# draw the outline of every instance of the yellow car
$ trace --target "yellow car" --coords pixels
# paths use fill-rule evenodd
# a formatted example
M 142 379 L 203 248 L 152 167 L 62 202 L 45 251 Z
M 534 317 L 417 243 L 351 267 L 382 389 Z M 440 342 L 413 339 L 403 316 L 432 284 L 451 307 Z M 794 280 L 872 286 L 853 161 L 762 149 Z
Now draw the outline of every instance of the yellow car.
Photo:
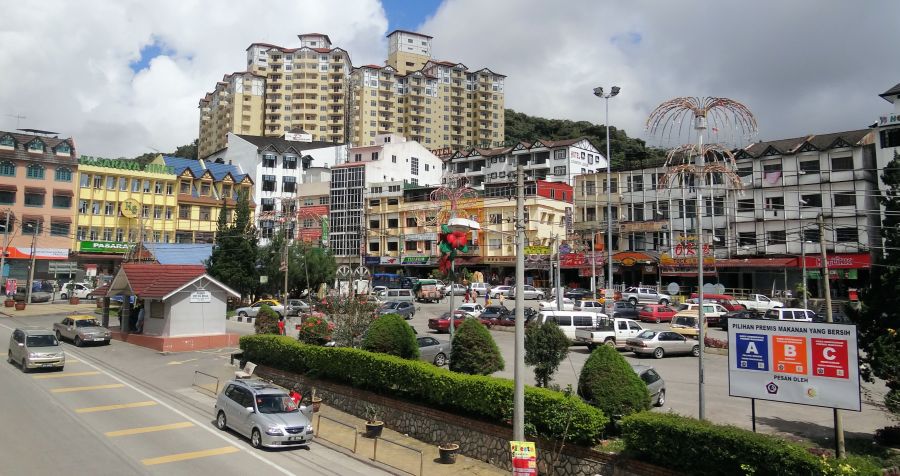
M 672 319 L 670 325 L 670 330 L 686 337 L 698 338 L 699 334 L 698 315 L 697 311 L 679 311 Z M 704 327 L 704 331 L 708 331 L 709 324 L 707 322 Z

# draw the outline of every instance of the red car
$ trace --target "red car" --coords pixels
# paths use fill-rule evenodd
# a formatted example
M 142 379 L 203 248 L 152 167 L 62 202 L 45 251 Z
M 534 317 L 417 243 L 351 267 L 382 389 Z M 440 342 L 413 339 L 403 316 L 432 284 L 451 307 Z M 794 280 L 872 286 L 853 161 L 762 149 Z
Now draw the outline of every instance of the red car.
M 428 327 L 440 333 L 448 333 L 450 324 L 450 312 L 445 312 L 438 318 L 430 318 L 428 321 Z M 455 329 L 462 325 L 464 319 L 473 317 L 469 314 L 458 310 L 454 312 L 454 317 L 453 324 Z M 489 328 L 493 326 L 493 322 L 489 319 L 479 319 L 485 326 Z
M 638 315 L 639 319 L 643 322 L 652 322 L 659 323 L 665 321 L 671 321 L 677 311 L 667 305 L 657 304 L 647 304 L 640 308 Z

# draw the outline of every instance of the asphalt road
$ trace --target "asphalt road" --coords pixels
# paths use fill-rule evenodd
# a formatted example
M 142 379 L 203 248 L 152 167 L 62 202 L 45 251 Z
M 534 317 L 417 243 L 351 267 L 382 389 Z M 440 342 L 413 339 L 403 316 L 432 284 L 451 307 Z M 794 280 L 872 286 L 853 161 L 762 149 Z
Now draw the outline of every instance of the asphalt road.
M 833 414 L 831 409 L 762 401 L 756 401 L 757 430 L 768 433 L 779 433 L 817 439 L 823 441 L 832 437 Z M 690 356 L 675 356 L 659 359 L 636 357 L 633 353 L 621 351 L 627 361 L 652 366 L 664 377 L 667 389 L 667 403 L 659 411 L 670 411 L 695 417 L 699 415 L 699 381 L 698 358 Z M 751 429 L 751 400 L 728 396 L 728 356 L 706 353 L 704 361 L 706 416 L 712 421 Z M 871 436 L 875 430 L 888 424 L 888 414 L 877 405 L 887 391 L 882 382 L 874 384 L 863 383 L 863 391 L 875 396 L 875 403 L 864 397 L 862 412 L 843 412 L 846 438 Z M 564 388 L 568 385 L 577 386 L 578 376 L 590 353 L 585 346 L 571 346 L 568 358 L 562 362 L 552 382 Z M 514 332 L 493 330 L 492 334 L 500 349 L 506 364 L 505 369 L 494 375 L 513 379 L 514 349 Z M 449 310 L 449 300 L 445 299 L 441 304 L 417 304 L 416 316 L 410 321 L 420 335 L 433 333 L 427 326 L 427 320 Z M 708 330 L 710 337 L 727 340 L 727 332 L 717 328 Z M 655 324 L 642 323 L 643 328 L 668 329 L 668 323 Z M 527 384 L 534 385 L 533 371 L 529 368 L 527 374 Z M 449 340 L 447 333 L 434 336 L 443 341 Z M 537 308 L 537 301 L 526 301 L 526 306 Z M 504 304 L 510 308 L 514 305 L 509 299 Z M 484 297 L 477 301 L 484 306 Z M 459 303 L 462 298 L 456 298 L 455 303 Z
M 246 439 L 231 432 L 221 432 L 213 426 L 212 406 L 213 400 L 192 388 L 197 368 L 223 379 L 234 373 L 228 361 L 228 350 L 162 355 L 148 349 L 114 341 L 108 346 L 77 348 L 65 342 L 67 361 L 64 372 L 22 373 L 18 366 L 0 362 L 0 376 L 4 383 L 0 398 L 4 410 L 0 415 L 0 453 L 3 457 L 3 474 L 55 474 L 76 469 L 78 474 L 119 475 L 137 474 L 194 475 L 199 473 L 228 475 L 311 474 L 317 475 L 388 474 L 376 468 L 316 443 L 307 448 L 280 450 L 254 450 Z M 49 327 L 63 315 L 26 318 L 3 318 L 0 322 L 0 344 L 5 354 L 11 330 L 17 325 L 39 325 Z

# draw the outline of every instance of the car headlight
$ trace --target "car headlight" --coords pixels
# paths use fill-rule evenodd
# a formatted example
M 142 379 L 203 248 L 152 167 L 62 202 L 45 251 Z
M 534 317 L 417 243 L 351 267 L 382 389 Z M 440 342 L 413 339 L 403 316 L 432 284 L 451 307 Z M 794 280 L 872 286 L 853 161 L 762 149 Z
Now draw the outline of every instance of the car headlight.
M 283 430 L 280 428 L 276 426 L 271 426 L 273 427 L 269 427 L 266 431 L 266 434 L 272 436 L 283 436 L 284 434 Z
M 28 357 L 31 358 L 38 358 L 40 355 L 38 353 L 30 352 L 29 354 L 28 352 Z

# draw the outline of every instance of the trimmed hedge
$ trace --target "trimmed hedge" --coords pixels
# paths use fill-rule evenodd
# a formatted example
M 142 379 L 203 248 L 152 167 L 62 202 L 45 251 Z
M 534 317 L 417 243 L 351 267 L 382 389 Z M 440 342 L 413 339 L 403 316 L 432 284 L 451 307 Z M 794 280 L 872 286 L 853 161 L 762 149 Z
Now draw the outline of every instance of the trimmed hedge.
M 451 371 L 474 375 L 488 375 L 504 369 L 505 363 L 498 347 L 487 328 L 477 319 L 468 318 L 460 325 L 453 337 L 451 351 L 449 367 Z
M 362 348 L 369 351 L 393 355 L 407 359 L 417 359 L 419 355 L 419 349 L 414 330 L 399 314 L 386 314 L 375 320 L 369 328 L 362 342 Z
M 840 461 L 816 457 L 803 447 L 772 436 L 759 434 L 732 426 L 718 425 L 674 414 L 643 412 L 625 417 L 622 421 L 622 433 L 627 452 L 645 461 L 696 475 L 722 475 L 749 474 L 781 476 L 816 476 L 826 474 L 853 474 L 862 475 L 879 474 L 864 465 L 856 465 L 854 459 Z M 848 473 L 834 470 L 841 463 L 855 466 L 856 472 Z
M 421 361 L 412 361 L 353 348 L 323 347 L 306 345 L 288 337 L 268 335 L 243 336 L 239 341 L 245 359 L 275 368 L 351 385 L 357 388 L 404 398 L 444 410 L 503 424 L 511 419 L 513 411 L 513 384 L 511 380 L 487 376 L 459 374 Z M 528 386 L 525 391 L 526 429 L 538 436 L 554 439 L 561 439 L 581 445 L 592 446 L 600 440 L 609 419 L 601 411 L 585 403 L 576 396 L 567 396 L 560 392 Z
M 256 334 L 280 334 L 280 330 L 278 326 L 279 318 L 279 314 L 266 304 L 263 304 L 260 308 L 255 319 L 254 326 Z
M 594 350 L 583 366 L 578 381 L 578 391 L 583 398 L 609 415 L 626 415 L 650 409 L 650 396 L 646 385 L 624 358 L 615 348 L 607 345 L 601 345 Z

